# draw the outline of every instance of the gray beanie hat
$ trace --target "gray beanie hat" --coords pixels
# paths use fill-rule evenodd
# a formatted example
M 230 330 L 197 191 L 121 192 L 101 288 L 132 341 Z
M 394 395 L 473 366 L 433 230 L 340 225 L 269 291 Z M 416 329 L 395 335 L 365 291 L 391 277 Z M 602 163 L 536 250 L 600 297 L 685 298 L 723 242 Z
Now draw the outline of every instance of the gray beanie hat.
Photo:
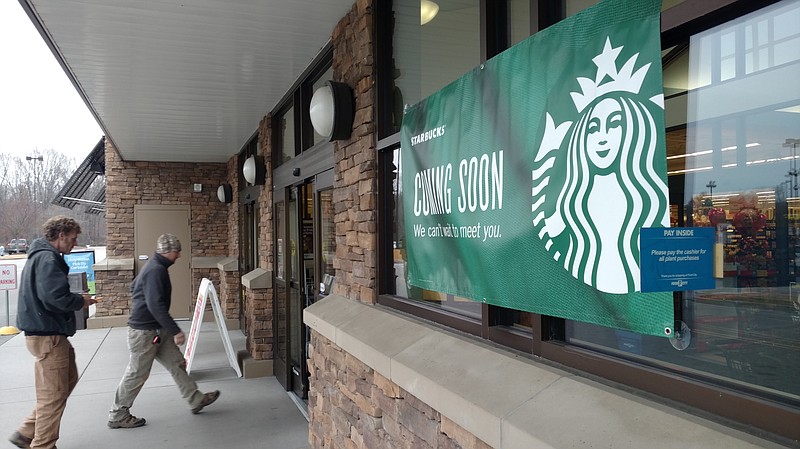
M 157 247 L 156 252 L 162 254 L 172 252 L 181 252 L 181 244 L 175 235 L 167 233 L 162 235 L 158 237 L 157 242 Z

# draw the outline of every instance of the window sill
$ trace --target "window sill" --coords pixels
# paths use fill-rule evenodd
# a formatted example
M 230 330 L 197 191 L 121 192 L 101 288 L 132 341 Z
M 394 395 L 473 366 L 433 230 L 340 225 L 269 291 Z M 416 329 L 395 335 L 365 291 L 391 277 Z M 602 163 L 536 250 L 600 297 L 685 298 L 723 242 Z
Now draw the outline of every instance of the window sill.
M 710 448 L 748 448 L 781 447 L 767 441 L 634 395 L 513 354 L 478 340 L 454 334 L 379 306 L 372 306 L 338 296 L 332 295 L 304 309 L 304 322 L 317 332 L 491 446 L 502 449 L 540 447 L 564 448 L 590 445 L 596 447 L 671 447 L 676 445 Z

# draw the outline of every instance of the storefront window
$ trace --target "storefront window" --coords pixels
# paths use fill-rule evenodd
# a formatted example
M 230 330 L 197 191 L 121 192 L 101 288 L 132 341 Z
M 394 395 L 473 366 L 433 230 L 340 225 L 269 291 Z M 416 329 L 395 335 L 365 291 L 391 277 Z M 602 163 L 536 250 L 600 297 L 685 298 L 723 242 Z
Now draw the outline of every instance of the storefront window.
M 685 51 L 664 68 L 667 126 L 667 158 L 673 226 L 712 227 L 716 230 L 716 289 L 684 292 L 677 314 L 692 332 L 688 346 L 662 338 L 644 336 L 576 322 L 568 322 L 567 335 L 571 343 L 686 371 L 793 401 L 800 397 L 800 298 L 797 275 L 800 270 L 800 194 L 797 176 L 800 139 L 800 29 L 800 0 L 781 2 L 711 30 L 692 36 Z
M 406 250 L 404 220 L 403 195 L 401 183 L 402 175 L 402 163 L 401 152 L 398 148 L 393 151 L 393 164 L 394 170 L 392 177 L 393 202 L 394 206 L 393 214 L 395 219 L 394 223 L 392 244 L 393 250 L 393 269 L 394 295 L 401 297 L 421 301 L 429 305 L 476 319 L 481 316 L 481 304 L 465 298 L 411 286 L 407 281 L 407 264 L 408 260 Z
M 290 107 L 284 113 L 277 117 L 278 125 L 277 131 L 280 137 L 280 149 L 279 153 L 278 164 L 285 162 L 294 157 L 296 152 L 295 143 L 295 131 L 294 108 Z
M 283 238 L 279 237 L 276 241 L 276 278 L 282 280 L 286 280 L 285 266 L 286 246 Z M 279 202 L 274 205 L 274 212 L 276 227 L 276 234 L 279 236 L 285 236 L 285 207 L 283 202 Z
M 480 64 L 480 9 L 478 0 L 471 0 L 453 3 L 439 2 L 438 12 L 423 25 L 421 21 L 421 9 L 419 0 L 395 0 L 393 6 L 394 31 L 393 40 L 393 88 L 392 100 L 394 109 L 392 124 L 393 133 L 399 131 L 404 105 L 417 103 Z
M 333 71 L 330 67 L 326 72 L 319 77 L 313 84 L 311 90 L 312 94 L 317 91 L 320 87 L 324 86 L 327 81 L 333 79 Z M 313 145 L 326 141 L 326 136 L 323 136 L 318 133 L 311 127 L 313 131 Z M 308 114 L 308 111 L 305 112 Z M 308 120 L 310 121 L 310 117 Z
M 320 278 L 322 286 L 320 286 L 320 294 L 326 295 L 331 293 L 335 272 L 334 262 L 337 247 L 335 229 L 334 215 L 333 188 L 319 191 L 320 225 L 320 249 L 321 253 L 320 257 L 321 267 Z
M 509 0 L 509 7 L 510 31 L 511 40 L 510 45 L 513 45 L 523 40 L 527 39 L 530 35 L 531 30 L 530 17 L 530 6 L 531 2 L 528 0 Z
M 571 16 L 585 9 L 598 3 L 601 0 L 566 0 L 566 13 L 567 17 Z M 683 2 L 687 0 L 662 0 L 662 11 L 663 11 Z

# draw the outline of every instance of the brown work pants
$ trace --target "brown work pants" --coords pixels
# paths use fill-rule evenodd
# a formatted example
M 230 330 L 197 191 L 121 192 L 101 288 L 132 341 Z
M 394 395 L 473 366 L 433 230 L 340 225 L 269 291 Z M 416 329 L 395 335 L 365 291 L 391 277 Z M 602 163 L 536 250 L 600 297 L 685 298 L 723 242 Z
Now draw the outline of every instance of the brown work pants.
M 33 411 L 24 421 L 18 431 L 24 436 L 32 438 L 31 449 L 54 449 L 59 436 L 61 419 L 66 405 L 67 399 L 78 382 L 78 375 L 74 350 L 66 336 L 59 335 L 55 336 L 26 336 L 26 344 L 29 351 L 36 359 L 35 368 L 36 405 Z

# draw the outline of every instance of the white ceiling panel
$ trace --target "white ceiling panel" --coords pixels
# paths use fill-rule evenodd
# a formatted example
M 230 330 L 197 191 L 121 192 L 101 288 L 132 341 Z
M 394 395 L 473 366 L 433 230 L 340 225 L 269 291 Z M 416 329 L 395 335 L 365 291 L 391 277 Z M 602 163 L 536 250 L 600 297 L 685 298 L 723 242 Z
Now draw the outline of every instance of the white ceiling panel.
M 126 160 L 225 162 L 241 148 L 255 131 L 262 117 L 275 106 L 328 41 L 335 25 L 353 6 L 352 0 L 20 0 L 45 37 L 109 137 Z

